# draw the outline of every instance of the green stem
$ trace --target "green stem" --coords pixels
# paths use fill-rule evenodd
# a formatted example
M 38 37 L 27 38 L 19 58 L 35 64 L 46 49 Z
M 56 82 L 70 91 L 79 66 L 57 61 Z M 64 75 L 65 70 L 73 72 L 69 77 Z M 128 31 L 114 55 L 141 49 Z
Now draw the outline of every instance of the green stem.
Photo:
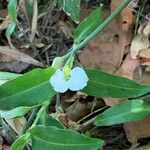
M 49 101 L 48 101 L 44 102 L 44 103 L 38 112 L 36 117 L 33 123 L 30 128 L 32 128 L 36 126 L 43 112 L 45 111 L 49 104 Z
M 78 45 L 75 46 L 75 45 L 70 49 L 72 50 L 68 50 L 70 51 L 65 55 L 65 57 L 69 57 L 72 53 L 75 53 L 82 48 L 89 42 L 97 35 L 101 32 L 102 32 L 102 30 L 114 19 L 125 7 L 133 0 L 123 0 L 125 1 L 121 4 L 120 5 L 105 21 L 93 32 L 84 40 Z
M 39 110 L 39 107 L 38 107 L 35 109 L 34 110 L 31 118 L 32 122 L 35 117 L 34 123 L 33 121 L 33 124 L 29 127 L 30 126 L 26 127 L 26 128 L 21 134 L 18 139 L 21 137 L 22 138 L 26 140 L 26 142 L 27 144 L 30 139 L 30 132 L 29 134 L 28 130 L 36 126 L 42 114 L 47 108 L 50 102 L 51 101 L 46 101 L 46 103 L 45 101 Z M 36 118 L 35 118 L 36 112 L 37 114 Z M 37 112 L 38 110 L 38 114 Z

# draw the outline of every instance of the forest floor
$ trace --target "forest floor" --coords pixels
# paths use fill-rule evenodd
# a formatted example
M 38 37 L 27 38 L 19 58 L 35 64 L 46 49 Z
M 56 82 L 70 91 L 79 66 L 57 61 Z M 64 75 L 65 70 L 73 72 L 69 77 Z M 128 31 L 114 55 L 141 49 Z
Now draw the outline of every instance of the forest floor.
M 76 64 L 82 64 L 83 66 L 96 68 L 114 74 L 120 75 L 129 78 L 145 84 L 150 84 L 150 46 L 149 42 L 140 40 L 143 35 L 149 40 L 150 30 L 150 1 L 134 0 L 130 6 L 125 9 L 111 22 L 101 35 L 99 35 L 95 38 L 80 51 L 76 60 Z M 30 35 L 30 28 L 32 20 L 25 15 L 21 2 L 18 8 L 18 19 L 24 29 L 24 33 L 17 29 L 11 37 L 11 41 L 8 42 L 5 36 L 5 31 L 9 24 L 9 20 L 7 18 L 7 2 L 4 0 L 2 4 L 0 4 L 0 70 L 15 73 L 24 73 L 38 67 L 44 68 L 50 66 L 54 58 L 63 54 L 66 53 L 73 43 L 73 31 L 77 25 L 61 10 L 56 6 L 55 1 L 48 1 L 44 0 L 39 3 L 38 15 L 38 19 L 35 36 L 31 43 L 29 39 Z M 131 122 L 123 124 L 106 127 L 94 127 L 90 123 L 79 131 L 90 133 L 92 137 L 100 138 L 104 140 L 106 144 L 103 150 L 124 150 L 128 149 L 143 150 L 150 149 L 150 117 L 146 117 L 144 120 L 136 122 Z M 71 124 L 66 123 L 70 129 L 76 122 L 83 123 L 96 114 L 102 112 L 101 109 L 107 106 L 113 106 L 124 99 L 101 98 L 97 98 L 78 92 L 68 92 L 61 95 L 61 105 L 70 123 Z M 91 11 L 100 6 L 100 3 L 103 3 L 104 14 L 107 18 L 111 13 L 123 0 L 90 0 L 86 2 L 83 0 L 80 15 L 80 19 L 82 20 L 88 16 Z M 1 125 L 0 130 L 0 148 L 5 150 L 10 149 L 10 146 L 16 137 L 16 133 L 10 131 L 6 125 Z M 19 50 L 15 53 L 8 47 L 11 44 Z M 55 112 L 54 108 L 55 102 L 53 102 L 50 107 L 51 111 Z M 150 96 L 149 94 L 142 98 L 148 101 Z M 142 48 L 140 47 L 142 42 Z M 3 50 L 5 47 L 6 51 Z

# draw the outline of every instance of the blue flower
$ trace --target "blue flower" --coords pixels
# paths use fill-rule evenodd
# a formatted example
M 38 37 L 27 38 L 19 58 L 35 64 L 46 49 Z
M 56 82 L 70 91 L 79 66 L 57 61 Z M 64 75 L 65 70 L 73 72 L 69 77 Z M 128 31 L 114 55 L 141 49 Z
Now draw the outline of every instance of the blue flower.
M 50 83 L 53 87 L 55 91 L 62 93 L 66 92 L 69 88 L 72 91 L 77 91 L 83 89 L 86 85 L 87 87 L 87 82 L 89 81 L 88 76 L 87 76 L 85 71 L 81 68 L 80 67 L 76 67 L 70 71 L 69 77 L 70 78 L 66 79 L 64 71 L 60 70 L 62 69 L 57 69 L 53 76 L 50 79 Z

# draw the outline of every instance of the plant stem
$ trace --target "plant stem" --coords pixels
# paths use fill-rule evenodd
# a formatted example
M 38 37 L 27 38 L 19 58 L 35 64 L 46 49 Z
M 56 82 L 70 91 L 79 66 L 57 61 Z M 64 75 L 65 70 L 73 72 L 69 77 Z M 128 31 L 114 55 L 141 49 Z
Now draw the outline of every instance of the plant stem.
M 40 107 L 36 107 L 33 111 L 31 115 L 28 120 L 28 121 L 24 127 L 20 135 L 26 134 L 25 133 L 26 131 L 33 127 L 35 127 L 39 120 L 41 116 L 41 115 L 46 108 L 48 107 L 49 103 L 49 101 L 46 101 L 41 107 L 40 109 Z M 36 115 L 36 119 L 35 117 Z
M 114 19 L 125 7 L 133 0 L 123 0 L 125 1 L 121 4 L 119 5 L 121 6 L 117 7 L 115 11 L 101 24 L 100 25 L 97 29 L 93 32 L 84 40 L 79 44 L 75 46 L 74 44 L 73 47 L 72 46 L 71 51 L 69 49 L 69 51 L 65 56 L 65 57 L 69 57 L 71 54 L 75 54 L 76 52 L 82 48 L 89 42 L 97 35 L 101 32 L 102 32 L 102 30 Z
M 39 107 L 38 107 L 34 108 L 34 109 L 31 114 L 29 118 L 22 131 L 20 135 L 24 134 L 29 128 L 34 121 L 36 115 L 39 110 Z
M 39 110 L 35 119 L 33 123 L 30 128 L 31 128 L 35 127 L 39 120 L 42 114 L 48 106 L 50 101 L 46 101 L 46 103 L 45 101 Z

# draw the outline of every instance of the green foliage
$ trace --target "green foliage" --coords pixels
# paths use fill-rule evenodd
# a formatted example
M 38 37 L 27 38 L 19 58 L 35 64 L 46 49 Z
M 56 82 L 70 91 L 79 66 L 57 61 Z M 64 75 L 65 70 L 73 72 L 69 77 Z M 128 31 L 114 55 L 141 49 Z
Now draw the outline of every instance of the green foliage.
M 27 16 L 30 21 L 32 20 L 33 12 L 33 2 L 32 2 L 28 0 L 26 0 L 25 3 L 25 12 Z
M 7 109 L 7 110 L 16 108 L 17 107 L 25 106 L 30 107 L 40 104 L 43 102 L 48 100 L 55 95 L 55 92 L 51 86 L 49 82 L 50 75 L 51 76 L 54 72 L 55 71 L 53 68 L 50 68 L 46 69 L 36 69 L 22 76 L 8 82 L 0 86 L 0 109 Z
M 150 104 L 148 104 L 144 102 L 141 100 L 130 100 L 123 102 L 115 106 L 111 107 L 102 113 L 103 114 L 98 115 L 95 121 L 95 125 L 100 126 L 107 126 L 122 123 L 132 121 L 137 121 L 142 119 L 150 114 Z
M 25 115 L 29 110 L 31 110 L 32 107 L 19 107 L 15 108 L 11 110 L 6 111 L 2 110 L 0 110 L 0 116 L 4 118 L 12 118 L 21 117 Z
M 12 80 L 23 75 L 19 74 L 18 74 L 6 72 L 0 72 L 0 85 L 4 84 L 5 83 L 10 80 Z
M 63 5 L 63 9 L 67 14 L 69 16 L 74 20 L 72 21 L 76 21 L 74 22 L 79 23 L 79 18 L 80 4 L 80 0 L 61 0 L 63 1 L 59 1 L 59 5 Z
M 11 20 L 15 22 L 17 18 L 17 0 L 9 0 L 8 7 L 7 5 L 8 13 L 8 14 Z
M 61 129 L 53 127 L 48 127 L 38 126 L 36 127 L 29 130 L 29 131 L 31 135 L 32 143 L 32 149 L 35 150 L 40 150 L 42 149 L 47 150 L 51 149 L 62 150 L 67 150 L 65 149 L 71 150 L 75 150 L 79 149 L 86 150 L 96 150 L 103 145 L 103 141 L 102 140 L 90 138 L 73 131 L 66 129 Z
M 20 136 L 14 143 L 11 148 L 11 150 L 23 150 L 26 144 L 32 143 L 32 150 L 42 150 L 40 149 L 50 150 L 48 149 L 65 150 L 67 149 L 72 150 L 80 149 L 84 150 L 97 150 L 102 147 L 104 142 L 102 140 L 91 138 L 70 130 L 64 128 L 60 122 L 50 116 L 46 111 L 52 97 L 56 96 L 56 93 L 51 85 L 49 81 L 56 70 L 58 68 L 62 69 L 68 62 L 70 58 L 73 64 L 75 54 L 82 48 L 100 32 L 104 29 L 113 18 L 124 8 L 128 5 L 131 0 L 125 0 L 109 18 L 103 21 L 103 14 L 101 8 L 98 8 L 91 13 L 86 19 L 81 22 L 75 31 L 74 38 L 74 44 L 66 55 L 55 59 L 52 64 L 55 69 L 51 67 L 46 69 L 35 69 L 23 75 L 17 75 L 4 78 L 4 80 L 0 73 L 0 80 L 8 81 L 0 86 L 0 115 L 4 118 L 15 118 L 24 116 L 28 111 L 32 111 L 32 108 L 38 106 L 42 107 L 36 113 L 35 119 L 33 121 L 25 131 L 25 134 Z M 150 86 L 139 84 L 126 78 L 110 74 L 94 69 L 85 69 L 89 79 L 88 85 L 82 91 L 90 95 L 98 97 L 108 97 L 108 96 L 116 98 L 134 98 L 150 92 Z M 150 114 L 150 105 L 141 100 L 135 99 L 137 100 L 128 100 L 108 109 L 96 117 L 95 125 L 100 126 L 106 126 L 131 121 L 136 121 Z M 63 9 L 75 22 L 79 22 L 80 0 L 57 0 Z M 16 27 L 17 19 L 17 0 L 10 0 L 8 6 L 8 13 L 11 20 L 12 21 L 6 31 L 6 36 L 9 40 Z M 32 18 L 32 3 L 26 0 L 25 10 L 30 21 Z
M 40 124 L 41 124 L 47 127 L 48 126 L 52 126 L 62 129 L 64 128 L 62 124 L 57 120 L 48 115 L 46 111 L 44 111 L 41 116 L 40 120 Z
M 98 8 L 92 12 L 89 16 L 82 21 L 76 29 L 74 35 L 74 39 L 75 43 L 79 43 L 90 35 L 103 21 L 103 13 L 101 8 Z
M 149 92 L 150 92 L 150 86 L 144 85 L 139 84 L 132 80 L 130 80 L 126 78 L 119 76 L 110 74 L 94 69 L 86 69 L 86 72 L 89 78 L 89 80 L 88 84 L 82 91 L 86 93 L 87 94 L 98 97 L 108 97 L 108 96 L 116 98 L 132 98 L 140 96 Z
M 6 34 L 7 39 L 10 41 L 10 37 L 14 31 L 16 27 L 16 23 L 14 22 L 12 22 L 8 27 L 5 34 Z
M 24 150 L 24 148 L 30 137 L 29 133 L 22 135 L 12 144 L 11 149 L 12 150 Z

